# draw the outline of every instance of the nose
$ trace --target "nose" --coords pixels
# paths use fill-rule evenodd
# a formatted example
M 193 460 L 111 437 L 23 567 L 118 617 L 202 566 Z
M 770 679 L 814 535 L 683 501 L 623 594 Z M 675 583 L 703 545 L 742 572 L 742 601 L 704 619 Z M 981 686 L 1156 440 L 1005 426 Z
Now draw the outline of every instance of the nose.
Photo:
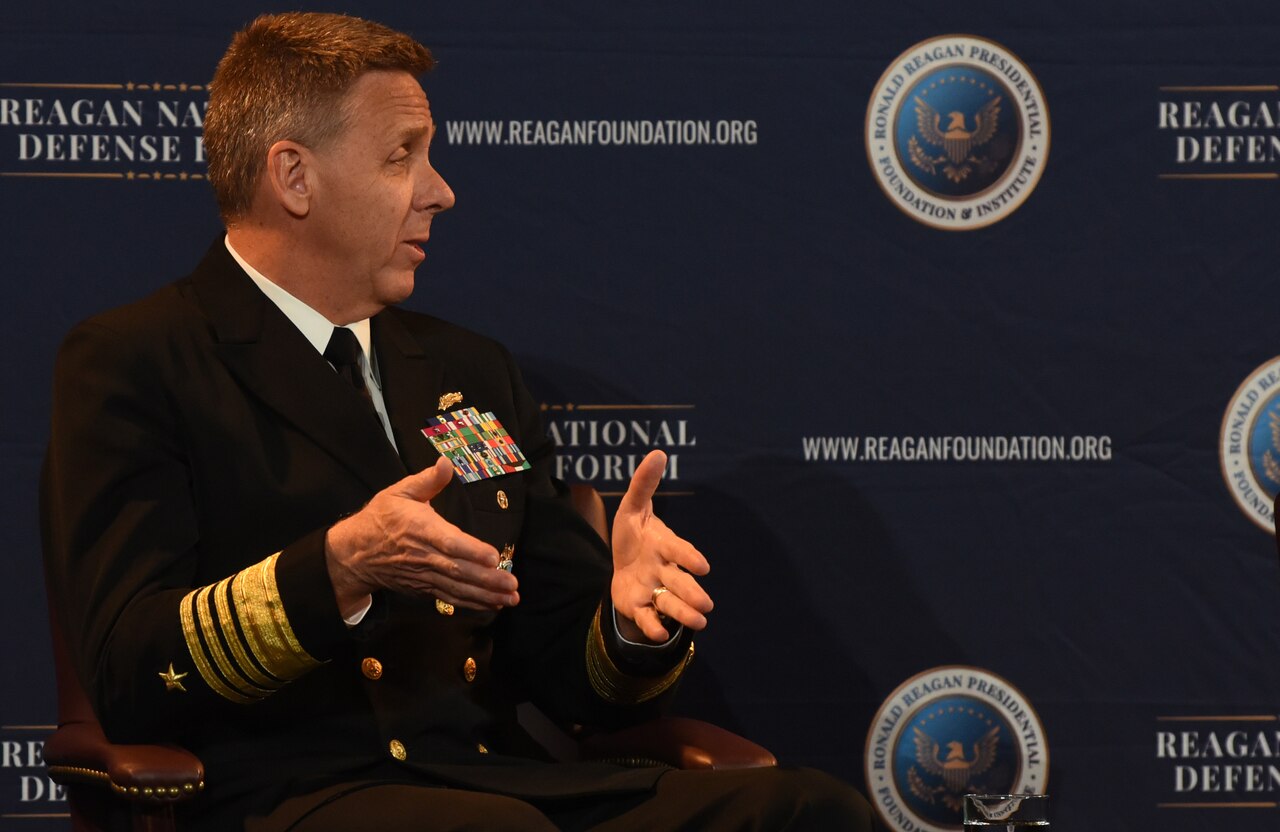
M 428 212 L 434 214 L 450 209 L 455 203 L 455 195 L 448 184 L 434 167 L 427 161 L 415 195 L 414 206 L 415 210 Z

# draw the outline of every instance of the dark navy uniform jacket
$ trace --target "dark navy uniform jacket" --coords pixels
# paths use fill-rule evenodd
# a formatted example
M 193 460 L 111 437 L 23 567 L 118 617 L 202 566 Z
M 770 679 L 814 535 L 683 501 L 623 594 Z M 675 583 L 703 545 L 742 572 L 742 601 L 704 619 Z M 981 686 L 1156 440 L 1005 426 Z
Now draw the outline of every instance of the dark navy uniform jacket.
M 389 308 L 371 319 L 372 337 L 397 453 L 361 399 L 216 242 L 193 274 L 136 303 L 95 317 L 75 327 L 60 350 L 55 375 L 51 438 L 41 490 L 46 563 L 53 593 L 79 672 L 109 737 L 118 742 L 176 742 L 196 752 L 206 764 L 207 790 L 184 810 L 200 827 L 230 829 L 231 819 L 266 811 L 283 798 L 342 782 L 392 778 L 467 787 L 527 797 L 580 795 L 648 789 L 660 771 L 542 763 L 543 753 L 516 724 L 515 705 L 530 700 L 561 722 L 612 725 L 651 716 L 670 692 L 690 653 L 686 641 L 642 665 L 618 652 L 608 599 L 611 560 L 600 538 L 580 519 L 548 472 L 554 449 L 508 352 L 496 342 L 429 316 Z M 391 483 L 435 463 L 437 452 L 421 432 L 451 391 L 463 394 L 458 406 L 493 412 L 533 465 L 528 471 L 465 484 L 456 476 L 431 505 L 452 523 L 513 556 L 522 602 L 497 614 L 448 609 L 431 598 L 379 593 L 363 622 L 349 629 L 338 612 L 324 557 L 324 531 Z

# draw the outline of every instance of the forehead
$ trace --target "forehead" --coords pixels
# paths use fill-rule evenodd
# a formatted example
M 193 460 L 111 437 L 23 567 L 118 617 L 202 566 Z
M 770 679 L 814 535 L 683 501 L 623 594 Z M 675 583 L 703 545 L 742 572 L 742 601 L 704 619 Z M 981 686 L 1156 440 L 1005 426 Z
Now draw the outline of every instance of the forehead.
M 415 78 L 407 72 L 375 70 L 365 73 L 354 82 L 348 91 L 345 102 L 350 127 L 376 134 L 384 134 L 390 137 L 409 131 L 428 130 L 433 123 L 429 103 L 421 86 Z

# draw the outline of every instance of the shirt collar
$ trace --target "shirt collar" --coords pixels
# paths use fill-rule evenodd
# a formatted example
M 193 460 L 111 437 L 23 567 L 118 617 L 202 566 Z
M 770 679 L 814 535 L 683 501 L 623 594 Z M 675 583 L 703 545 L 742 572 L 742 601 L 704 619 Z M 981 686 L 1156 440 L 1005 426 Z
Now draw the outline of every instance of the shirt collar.
M 229 253 L 259 288 L 297 328 L 319 353 L 323 354 L 336 326 L 320 313 L 272 281 L 243 259 L 230 242 L 229 235 L 224 238 L 224 243 Z M 370 325 L 370 319 L 365 319 L 346 325 L 355 335 L 367 360 L 372 355 Z

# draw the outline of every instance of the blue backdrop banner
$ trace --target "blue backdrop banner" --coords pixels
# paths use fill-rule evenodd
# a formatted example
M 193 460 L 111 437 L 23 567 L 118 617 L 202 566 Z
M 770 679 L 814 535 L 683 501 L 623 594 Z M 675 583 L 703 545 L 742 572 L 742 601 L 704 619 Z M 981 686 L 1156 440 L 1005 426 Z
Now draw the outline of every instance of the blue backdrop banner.
M 1050 792 L 1056 827 L 1098 830 L 1272 830 L 1280 823 L 1280 581 L 1271 504 L 1280 485 L 1280 342 L 1267 317 L 1279 307 L 1273 249 L 1280 182 L 1280 5 L 1257 2 L 910 3 L 455 3 L 401 4 L 361 0 L 340 8 L 409 31 L 434 49 L 440 66 L 423 81 L 439 126 L 432 157 L 459 199 L 436 224 L 410 305 L 497 337 L 515 352 L 560 449 L 560 476 L 594 484 L 614 505 L 637 461 L 652 447 L 671 455 L 657 510 L 709 557 L 715 610 L 677 708 L 749 736 L 790 763 L 818 766 L 862 787 L 892 830 L 959 829 L 959 796 L 970 790 Z M 232 33 L 264 9 L 239 0 L 218 4 L 48 4 L 11 2 L 0 25 L 0 192 L 8 297 L 1 310 L 7 401 L 0 444 L 3 679 L 0 683 L 0 814 L 23 829 L 65 829 L 66 798 L 45 774 L 40 747 L 56 720 L 35 496 L 48 425 L 51 358 L 72 323 L 185 275 L 221 229 L 207 180 L 201 135 L 209 78 Z

